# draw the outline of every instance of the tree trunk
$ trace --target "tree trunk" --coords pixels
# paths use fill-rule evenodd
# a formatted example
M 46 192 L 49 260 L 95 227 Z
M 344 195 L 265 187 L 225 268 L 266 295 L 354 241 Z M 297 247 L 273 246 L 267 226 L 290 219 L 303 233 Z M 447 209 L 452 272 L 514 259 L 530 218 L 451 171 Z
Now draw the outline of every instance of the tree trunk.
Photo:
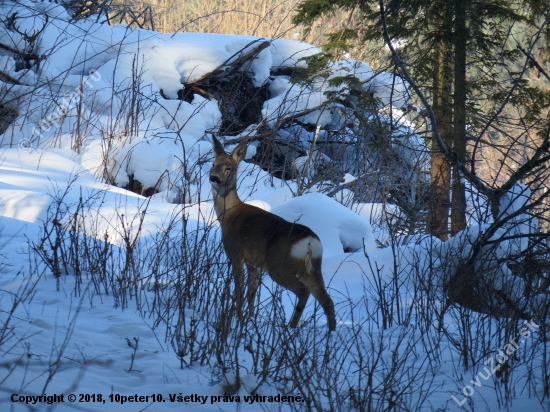
M 468 35 L 466 23 L 466 11 L 469 5 L 467 0 L 454 1 L 454 31 L 453 35 L 454 55 L 454 77 L 453 110 L 453 139 L 452 146 L 460 162 L 465 165 L 466 149 L 466 92 L 467 88 L 466 77 L 466 66 L 467 44 Z M 466 219 L 465 215 L 466 209 L 465 188 L 461 177 L 457 168 L 453 168 L 452 183 L 451 206 L 451 236 L 462 230 L 466 227 Z
M 431 186 L 428 211 L 428 233 L 446 241 L 448 234 L 448 230 L 450 182 L 451 168 L 449 163 L 433 141 L 431 160 Z M 440 41 L 436 53 L 437 65 L 434 71 L 434 100 L 433 107 L 439 132 L 448 148 L 452 133 L 451 77 L 452 69 L 450 62 L 450 50 L 445 42 Z

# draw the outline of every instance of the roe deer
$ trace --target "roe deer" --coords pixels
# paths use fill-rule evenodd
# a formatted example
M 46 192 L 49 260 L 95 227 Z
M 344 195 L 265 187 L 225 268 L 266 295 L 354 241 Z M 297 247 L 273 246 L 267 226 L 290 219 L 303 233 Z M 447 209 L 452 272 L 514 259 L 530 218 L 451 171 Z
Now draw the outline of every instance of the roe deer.
M 248 275 L 247 301 L 250 316 L 254 316 L 254 300 L 261 278 L 261 271 L 266 271 L 276 283 L 297 295 L 297 302 L 289 325 L 293 328 L 297 326 L 311 292 L 323 309 L 327 318 L 329 331 L 333 331 L 336 327 L 334 304 L 325 288 L 321 269 L 322 259 L 322 245 L 317 235 L 310 229 L 303 225 L 289 222 L 278 216 L 257 207 L 243 203 L 238 197 L 236 189 L 238 165 L 245 156 L 247 147 L 245 142 L 241 142 L 233 151 L 231 155 L 226 154 L 221 143 L 213 136 L 215 157 L 210 174 L 214 203 L 214 208 L 222 229 L 222 242 L 230 262 L 235 283 L 236 304 L 239 313 L 242 313 L 244 294 L 244 264 L 246 264 Z

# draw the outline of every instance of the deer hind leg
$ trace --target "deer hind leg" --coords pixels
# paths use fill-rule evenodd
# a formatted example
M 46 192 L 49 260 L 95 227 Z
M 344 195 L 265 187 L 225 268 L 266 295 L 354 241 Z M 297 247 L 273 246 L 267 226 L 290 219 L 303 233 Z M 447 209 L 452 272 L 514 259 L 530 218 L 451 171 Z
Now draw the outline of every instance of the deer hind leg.
M 326 291 L 321 269 L 321 260 L 318 258 L 312 258 L 310 264 L 306 264 L 301 271 L 299 278 L 300 282 L 307 287 L 307 288 L 322 307 L 327 318 L 328 328 L 332 331 L 336 329 L 336 325 L 334 303 Z
M 254 267 L 248 264 L 246 264 L 248 275 L 248 282 L 247 297 L 249 316 L 254 319 L 255 311 L 255 301 L 257 290 L 259 286 L 261 281 L 261 277 L 260 272 Z

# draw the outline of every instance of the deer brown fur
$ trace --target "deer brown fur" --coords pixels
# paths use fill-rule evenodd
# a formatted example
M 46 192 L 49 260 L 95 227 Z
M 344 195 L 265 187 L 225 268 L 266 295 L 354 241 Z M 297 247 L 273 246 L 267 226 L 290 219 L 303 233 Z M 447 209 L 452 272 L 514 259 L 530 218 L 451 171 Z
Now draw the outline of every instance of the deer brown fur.
M 261 280 L 261 272 L 267 272 L 276 283 L 297 295 L 297 303 L 289 325 L 293 328 L 297 326 L 310 294 L 312 294 L 322 307 L 327 317 L 329 330 L 335 330 L 336 324 L 333 301 L 326 291 L 321 269 L 322 259 L 322 245 L 317 235 L 310 229 L 303 225 L 289 222 L 278 216 L 257 207 L 243 203 L 238 197 L 236 189 L 238 165 L 246 154 L 246 143 L 242 142 L 234 149 L 231 155 L 226 154 L 220 142 L 213 136 L 215 157 L 210 174 L 215 210 L 222 229 L 222 242 L 230 262 L 235 283 L 235 297 L 237 308 L 241 314 L 244 297 L 244 264 L 247 268 L 248 274 L 247 304 L 250 316 L 254 316 L 254 302 L 256 293 Z

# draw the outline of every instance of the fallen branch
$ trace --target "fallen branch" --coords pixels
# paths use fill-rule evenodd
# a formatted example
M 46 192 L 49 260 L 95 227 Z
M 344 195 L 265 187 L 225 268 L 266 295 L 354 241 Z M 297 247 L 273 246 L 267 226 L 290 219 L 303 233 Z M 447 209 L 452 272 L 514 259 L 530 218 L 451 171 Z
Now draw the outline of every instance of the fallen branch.
M 2 82 L 14 84 L 19 85 L 23 85 L 18 80 L 6 73 L 2 71 L 0 71 L 0 81 Z
M 14 48 L 10 46 L 6 45 L 2 43 L 0 43 L 0 48 L 4 49 L 16 54 L 23 56 L 25 53 L 20 51 L 20 50 Z
M 307 109 L 300 112 L 294 113 L 291 115 L 283 118 L 278 121 L 275 126 L 266 132 L 260 134 L 243 136 L 236 138 L 232 139 L 228 139 L 223 142 L 224 145 L 237 144 L 244 141 L 249 142 L 263 139 L 275 136 L 279 129 L 286 123 L 298 117 L 302 117 L 315 111 L 323 109 L 323 106 L 318 106 L 313 108 Z M 263 118 L 262 122 L 266 120 Z M 260 127 L 261 123 L 257 126 Z
M 240 64 L 253 59 L 263 50 L 267 48 L 272 42 L 260 39 L 248 44 L 242 49 L 233 55 L 214 70 L 206 74 L 195 80 L 189 82 L 185 82 L 184 85 L 188 88 L 200 88 L 201 85 L 207 84 L 212 80 L 218 78 L 223 74 L 225 76 L 228 74 L 226 68 L 231 68 L 230 72 L 234 72 L 238 70 Z M 243 54 L 243 50 L 254 43 L 263 40 L 260 44 L 249 51 Z M 236 56 L 240 56 L 233 61 L 232 61 Z

